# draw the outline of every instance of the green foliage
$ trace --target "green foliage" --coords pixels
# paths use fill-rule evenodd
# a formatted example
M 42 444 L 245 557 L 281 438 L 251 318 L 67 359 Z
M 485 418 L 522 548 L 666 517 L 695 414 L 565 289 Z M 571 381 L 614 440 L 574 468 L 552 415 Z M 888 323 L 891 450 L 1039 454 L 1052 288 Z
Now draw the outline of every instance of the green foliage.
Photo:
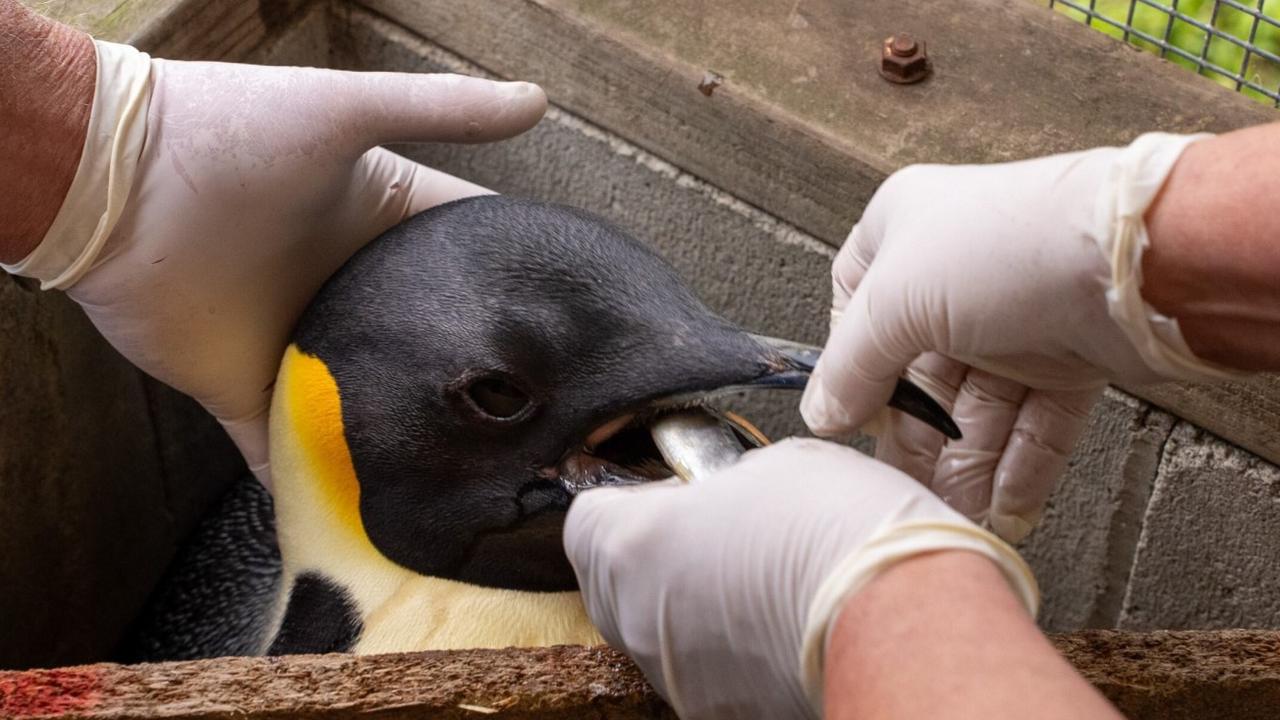
M 1260 20 L 1254 30 L 1255 19 L 1251 14 L 1214 0 L 1153 0 L 1149 3 L 1138 0 L 1095 0 L 1093 10 L 1103 18 L 1094 17 L 1090 25 L 1102 32 L 1157 54 L 1162 49 L 1142 36 L 1165 42 L 1185 55 L 1172 50 L 1164 53 L 1166 59 L 1194 70 L 1199 67 L 1195 59 L 1202 58 L 1228 72 L 1240 74 L 1247 81 L 1274 93 L 1280 89 L 1280 65 L 1254 53 L 1247 53 L 1243 46 L 1225 38 L 1213 36 L 1190 22 L 1174 18 L 1168 8 L 1247 43 L 1252 39 L 1252 44 L 1275 55 L 1280 55 L 1280 26 Z M 1280 0 L 1238 0 L 1237 4 L 1260 9 L 1264 16 L 1280 24 Z M 1199 72 L 1228 87 L 1235 88 L 1237 82 L 1227 75 L 1205 68 Z M 1085 13 L 1056 3 L 1055 10 L 1083 22 L 1088 20 Z M 1241 90 L 1247 95 L 1271 103 L 1276 102 L 1245 85 Z M 1137 32 L 1125 33 L 1126 24 Z M 1082 5 L 1088 5 L 1088 0 L 1075 0 Z

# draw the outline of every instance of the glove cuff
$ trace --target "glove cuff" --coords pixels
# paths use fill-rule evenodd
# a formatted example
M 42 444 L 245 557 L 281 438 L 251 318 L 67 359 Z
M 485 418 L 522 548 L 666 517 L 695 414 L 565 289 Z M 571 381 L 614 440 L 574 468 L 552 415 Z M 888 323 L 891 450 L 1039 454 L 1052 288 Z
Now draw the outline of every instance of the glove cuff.
M 1126 335 L 1149 368 L 1163 379 L 1193 381 L 1233 379 L 1246 375 L 1197 358 L 1185 342 L 1176 319 L 1162 315 L 1141 297 L 1143 253 L 1150 243 L 1144 217 L 1185 148 L 1194 142 L 1212 136 L 1208 134 L 1183 135 L 1148 133 L 1139 137 L 1119 154 L 1099 192 L 1096 239 L 1111 271 L 1106 295 L 1109 314 Z
M 998 566 L 1014 591 L 1032 616 L 1038 612 L 1039 590 L 1031 570 L 1013 548 L 990 533 L 970 523 L 946 521 L 928 521 L 896 525 L 878 535 L 836 565 L 819 587 L 810 606 L 802 640 L 800 661 L 802 686 L 817 716 L 822 716 L 824 668 L 828 635 L 839 612 L 849 598 L 890 567 L 904 560 L 926 553 L 947 550 L 962 550 L 974 552 L 989 558 Z
M 145 138 L 147 113 L 151 95 L 150 56 L 126 45 L 94 41 L 97 64 L 96 87 L 85 141 L 76 174 L 56 217 L 41 242 L 29 255 L 13 265 L 0 265 L 10 273 L 40 279 L 42 289 L 67 289 L 92 267 L 119 219 L 128 198 Z

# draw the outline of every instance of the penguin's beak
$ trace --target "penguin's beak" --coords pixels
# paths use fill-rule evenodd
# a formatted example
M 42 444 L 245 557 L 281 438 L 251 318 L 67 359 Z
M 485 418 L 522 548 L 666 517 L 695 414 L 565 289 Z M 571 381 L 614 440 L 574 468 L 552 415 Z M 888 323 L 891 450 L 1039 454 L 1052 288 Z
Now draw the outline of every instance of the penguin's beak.
M 788 340 L 752 334 L 751 338 L 764 347 L 767 370 L 762 374 L 750 380 L 717 388 L 706 392 L 680 395 L 665 399 L 662 403 L 677 406 L 733 392 L 768 390 L 804 390 L 821 354 L 821 348 Z M 961 439 L 961 430 L 944 408 L 931 396 L 918 386 L 905 379 L 899 379 L 887 405 L 924 422 L 950 439 Z
M 807 384 L 821 352 L 820 348 L 787 340 L 752 334 L 753 339 L 776 353 L 781 359 L 781 364 L 773 371 L 734 389 L 780 389 L 803 390 Z M 899 379 L 887 405 L 909 415 L 934 428 L 950 439 L 961 439 L 961 430 L 943 407 L 931 396 L 918 386 L 905 379 Z
M 548 476 L 558 477 L 570 494 L 601 485 L 628 485 L 681 474 L 671 455 L 713 459 L 719 454 L 740 452 L 744 448 L 767 444 L 767 439 L 747 421 L 731 413 L 716 410 L 706 403 L 723 394 L 772 390 L 804 390 L 821 352 L 820 348 L 786 340 L 757 335 L 749 335 L 758 346 L 764 370 L 755 377 L 709 389 L 666 396 L 649 402 L 642 408 L 622 414 L 590 431 L 582 447 L 567 454 L 556 468 L 547 470 Z M 954 440 L 962 436 L 956 423 L 936 400 L 911 382 L 901 378 L 887 404 L 916 418 Z M 677 423 L 659 439 L 651 434 L 664 420 L 682 414 L 707 432 L 693 432 Z

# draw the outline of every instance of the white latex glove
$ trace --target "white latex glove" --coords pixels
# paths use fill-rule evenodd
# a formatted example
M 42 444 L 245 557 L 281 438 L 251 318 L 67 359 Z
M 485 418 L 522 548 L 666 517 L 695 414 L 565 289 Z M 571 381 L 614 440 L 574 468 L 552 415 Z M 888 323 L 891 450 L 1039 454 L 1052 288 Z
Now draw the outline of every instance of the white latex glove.
M 8 270 L 44 280 L 43 287 L 63 289 L 83 306 L 95 325 L 120 352 L 148 373 L 197 399 L 225 426 L 260 479 L 267 482 L 267 412 L 277 367 L 295 322 L 317 289 L 355 250 L 401 220 L 432 205 L 489 191 L 413 162 L 376 146 L 409 141 L 480 142 L 513 136 L 536 124 L 545 110 L 546 98 L 537 86 L 444 75 L 342 72 L 316 69 L 155 60 L 126 46 L 97 42 L 99 73 L 84 154 L 66 200 L 40 247 Z
M 803 718 L 820 716 L 826 636 L 845 600 L 894 563 L 922 553 L 947 549 L 971 550 L 994 560 L 1033 615 L 1039 598 L 1031 572 L 1011 548 L 958 515 L 922 486 L 900 472 L 847 448 L 817 440 L 789 440 L 746 454 L 741 461 L 692 486 L 666 482 L 623 488 L 592 489 L 581 494 L 570 507 L 564 531 L 566 549 L 577 575 L 589 615 L 607 641 L 633 658 L 659 693 L 685 718 Z
M 1202 137 L 1149 134 L 1123 149 L 1109 148 L 990 166 L 912 166 L 892 175 L 877 192 L 833 263 L 832 333 L 801 404 L 802 415 L 815 434 L 830 437 L 849 435 L 878 415 L 903 371 L 950 409 L 965 437 L 952 442 L 913 419 L 894 411 L 880 428 L 876 455 L 923 482 L 970 519 L 987 522 L 1003 538 L 1017 542 L 1035 525 L 1095 402 L 1109 379 L 1131 383 L 1218 379 L 1233 375 L 1199 360 L 1188 349 L 1175 320 L 1161 316 L 1141 299 L 1141 257 L 1148 240 L 1142 218 L 1185 146 Z

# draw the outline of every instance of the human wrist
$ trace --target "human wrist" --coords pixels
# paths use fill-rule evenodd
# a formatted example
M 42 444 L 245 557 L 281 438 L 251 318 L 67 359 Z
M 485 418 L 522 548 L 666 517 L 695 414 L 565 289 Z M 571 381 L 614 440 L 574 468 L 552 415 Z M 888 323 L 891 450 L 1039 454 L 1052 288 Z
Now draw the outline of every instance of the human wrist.
M 830 718 L 875 716 L 883 701 L 869 694 L 898 687 L 892 676 L 920 658 L 921 651 L 944 644 L 953 649 L 938 656 L 945 661 L 949 656 L 962 663 L 967 657 L 964 651 L 985 640 L 978 635 L 987 631 L 996 632 L 1008 624 L 1032 625 L 1029 617 L 993 560 L 970 551 L 948 550 L 911 557 L 885 570 L 860 592 L 849 599 L 834 620 L 826 652 L 824 692 L 825 716 Z
M 985 558 L 999 570 L 1007 588 L 1019 602 L 1024 615 L 1034 618 L 1039 606 L 1039 590 L 1031 570 L 1013 548 L 989 532 L 957 516 L 948 518 L 949 511 L 941 515 L 901 520 L 882 528 L 873 536 L 828 568 L 825 578 L 812 592 L 802 636 L 800 677 L 803 687 L 815 709 L 821 706 L 824 686 L 826 650 L 838 616 L 850 599 L 864 593 L 868 586 L 901 564 L 915 559 L 946 552 L 963 552 Z
M 149 56 L 127 45 L 97 41 L 90 44 L 96 60 L 97 70 L 86 131 L 81 139 L 82 149 L 72 180 L 62 197 L 57 211 L 38 244 L 17 262 L 3 264 L 4 269 L 12 273 L 41 280 L 43 289 L 68 289 L 95 266 L 124 211 L 131 194 L 146 135 L 146 125 L 151 94 L 152 65 Z
M 1139 383 L 1161 382 L 1166 380 L 1201 381 L 1233 379 L 1242 375 L 1228 367 L 1210 362 L 1195 353 L 1187 344 L 1178 318 L 1161 312 L 1148 302 L 1142 291 L 1146 284 L 1144 260 L 1151 244 L 1147 215 L 1166 185 L 1175 165 L 1189 147 L 1213 137 L 1205 134 L 1185 135 L 1154 132 L 1142 135 L 1116 153 L 1106 172 L 1099 178 L 1094 210 L 1094 236 L 1108 275 L 1104 278 L 1105 297 L 1109 316 L 1128 341 L 1139 363 L 1115 379 Z
M 0 125 L 6 129 L 0 136 L 0 156 L 9 171 L 0 176 L 0 196 L 7 198 L 0 210 L 0 262 L 12 263 L 26 256 L 41 240 L 52 223 L 75 176 L 89 120 L 96 74 L 96 60 L 92 40 L 85 34 L 42 17 L 12 0 L 0 0 L 0 22 L 7 32 L 0 39 L 0 65 L 9 69 L 0 75 L 0 108 Z
M 1177 318 L 1188 346 L 1198 356 L 1221 365 L 1247 370 L 1280 370 L 1280 323 L 1274 311 L 1280 304 L 1280 223 L 1259 210 L 1280 187 L 1268 149 L 1280 145 L 1280 123 L 1241 130 L 1193 144 L 1183 153 L 1145 216 L 1151 243 L 1143 258 L 1143 297 L 1163 314 Z

